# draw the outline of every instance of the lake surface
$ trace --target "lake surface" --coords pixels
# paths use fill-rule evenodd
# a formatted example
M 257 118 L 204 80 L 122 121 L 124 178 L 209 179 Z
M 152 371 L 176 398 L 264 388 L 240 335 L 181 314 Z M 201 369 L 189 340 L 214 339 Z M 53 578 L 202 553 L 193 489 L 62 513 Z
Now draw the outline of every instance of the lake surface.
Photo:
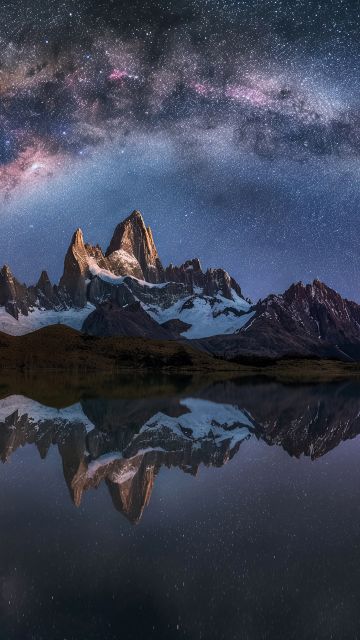
M 22 383 L 0 399 L 0 616 L 0 640 L 216 639 L 360 639 L 360 384 L 351 383 L 290 386 L 269 382 L 213 382 L 180 379 L 163 381 L 130 379 L 90 392 L 84 384 L 58 398 L 55 387 L 24 395 Z

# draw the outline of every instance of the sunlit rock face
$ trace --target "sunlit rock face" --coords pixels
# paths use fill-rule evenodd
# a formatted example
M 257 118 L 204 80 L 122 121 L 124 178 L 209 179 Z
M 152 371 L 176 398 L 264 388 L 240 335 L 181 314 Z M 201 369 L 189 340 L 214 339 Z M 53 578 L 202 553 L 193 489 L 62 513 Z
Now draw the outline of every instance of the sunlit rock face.
M 140 212 L 135 210 L 129 217 L 118 225 L 115 230 L 106 253 L 109 260 L 115 266 L 118 260 L 121 265 L 119 275 L 137 275 L 124 270 L 129 268 L 125 260 L 132 261 L 136 260 L 140 268 L 139 277 L 151 283 L 164 282 L 164 271 L 155 245 L 150 227 L 146 227 L 144 221 Z

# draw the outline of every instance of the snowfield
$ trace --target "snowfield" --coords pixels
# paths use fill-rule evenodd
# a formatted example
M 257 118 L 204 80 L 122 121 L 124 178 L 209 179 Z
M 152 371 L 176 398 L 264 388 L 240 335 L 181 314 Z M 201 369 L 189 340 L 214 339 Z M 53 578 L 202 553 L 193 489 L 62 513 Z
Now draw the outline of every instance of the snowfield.
M 21 395 L 12 395 L 0 400 L 0 423 L 3 423 L 10 416 L 17 412 L 19 419 L 26 415 L 29 422 L 40 424 L 47 421 L 53 421 L 59 424 L 63 424 L 72 423 L 81 424 L 85 427 L 86 431 L 90 431 L 94 429 L 94 425 L 87 417 L 83 411 L 80 403 L 75 404 L 62 409 L 57 409 L 41 404 L 36 401 Z
M 180 401 L 181 405 L 188 409 L 189 413 L 186 413 L 176 418 L 171 417 L 161 412 L 158 413 L 148 420 L 142 428 L 140 432 L 159 429 L 161 427 L 165 427 L 184 437 L 184 434 L 188 433 L 191 439 L 195 439 L 214 438 L 218 443 L 224 440 L 232 439 L 233 443 L 249 438 L 253 426 L 246 414 L 234 405 L 217 403 L 210 401 L 197 398 L 187 398 Z
M 217 295 L 214 304 L 214 298 L 206 296 L 191 296 L 178 300 L 171 306 L 164 309 L 158 306 L 142 305 L 150 316 L 160 324 L 169 320 L 178 319 L 191 325 L 191 328 L 181 334 L 184 337 L 190 339 L 198 339 L 218 335 L 235 333 L 243 327 L 253 316 L 255 312 L 250 312 L 251 305 L 237 295 L 235 291 L 232 291 L 233 300 L 228 299 L 219 294 Z
M 84 309 L 70 309 L 61 311 L 49 310 L 42 310 L 36 309 L 28 314 L 28 316 L 20 314 L 18 321 L 2 307 L 0 307 L 0 331 L 12 335 L 17 336 L 24 335 L 49 325 L 62 324 L 77 330 L 81 330 L 83 323 L 86 318 L 95 308 L 92 304 L 88 304 Z
M 181 335 L 189 339 L 199 339 L 211 336 L 236 333 L 253 317 L 254 312 L 250 311 L 251 305 L 232 290 L 232 300 L 226 298 L 219 293 L 213 297 L 203 295 L 201 289 L 195 287 L 195 293 L 178 299 L 168 307 L 154 304 L 146 304 L 140 301 L 143 308 L 155 321 L 161 324 L 169 320 L 177 319 L 192 326 Z M 15 336 L 23 335 L 49 325 L 62 324 L 81 331 L 84 320 L 96 307 L 89 303 L 82 309 L 69 309 L 60 311 L 35 309 L 26 316 L 21 314 L 18 321 L 2 307 L 0 307 L 0 331 Z M 109 271 L 99 268 L 94 259 L 89 259 L 89 268 L 93 276 L 115 286 L 126 283 L 130 276 L 115 276 Z M 130 277 L 144 287 L 162 289 L 168 286 L 169 282 L 156 284 L 147 282 Z

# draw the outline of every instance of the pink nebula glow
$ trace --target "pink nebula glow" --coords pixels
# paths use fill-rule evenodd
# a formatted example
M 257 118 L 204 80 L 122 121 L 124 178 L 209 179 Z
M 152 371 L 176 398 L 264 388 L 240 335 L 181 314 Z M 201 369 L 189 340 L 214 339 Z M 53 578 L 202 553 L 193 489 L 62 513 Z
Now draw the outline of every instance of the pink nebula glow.
M 113 69 L 113 70 L 108 77 L 109 80 L 114 81 L 121 81 L 124 79 L 129 77 L 129 74 L 124 70 L 117 69 Z
M 241 101 L 247 101 L 254 105 L 263 106 L 268 103 L 268 99 L 265 93 L 260 90 L 245 86 L 241 86 L 231 85 L 226 88 L 225 93 L 226 97 L 234 100 Z

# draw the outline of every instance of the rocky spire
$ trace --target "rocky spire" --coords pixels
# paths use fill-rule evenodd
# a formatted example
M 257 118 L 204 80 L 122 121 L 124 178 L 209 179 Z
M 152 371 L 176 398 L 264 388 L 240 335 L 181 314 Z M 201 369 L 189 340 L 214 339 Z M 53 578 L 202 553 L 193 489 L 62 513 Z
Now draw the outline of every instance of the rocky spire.
M 53 294 L 53 287 L 46 271 L 44 270 L 43 270 L 36 285 L 36 288 L 49 298 L 51 298 Z
M 19 318 L 19 313 L 28 314 L 28 303 L 29 305 L 27 287 L 19 283 L 12 273 L 10 269 L 7 265 L 4 265 L 0 271 L 0 306 L 4 306 L 7 312 L 17 319 Z
M 142 272 L 142 276 L 146 281 L 155 283 L 164 281 L 164 270 L 158 255 L 150 227 L 146 227 L 142 216 L 140 212 L 135 209 L 129 217 L 117 225 L 108 248 L 105 255 L 110 257 L 114 252 L 121 251 L 135 258 L 138 262 Z
M 65 291 L 70 297 L 76 307 L 84 307 L 86 304 L 86 278 L 88 271 L 88 265 L 89 257 L 84 243 L 83 234 L 79 227 L 73 235 L 70 245 L 65 257 L 63 275 L 60 281 L 60 289 Z

